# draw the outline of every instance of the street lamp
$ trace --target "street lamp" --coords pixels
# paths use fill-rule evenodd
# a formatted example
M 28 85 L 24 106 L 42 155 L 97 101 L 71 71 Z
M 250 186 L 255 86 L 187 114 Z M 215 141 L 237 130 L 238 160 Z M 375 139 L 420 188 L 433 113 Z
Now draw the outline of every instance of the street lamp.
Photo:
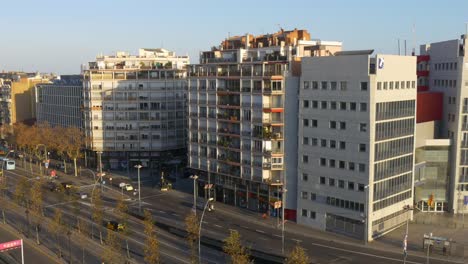
M 406 230 L 406 232 L 405 237 L 403 242 L 404 252 L 404 259 L 403 263 L 405 264 L 406 263 L 407 253 L 407 242 L 409 230 L 409 219 L 410 219 L 409 215 L 409 211 L 414 209 L 409 205 L 405 205 L 403 208 L 407 213 Z
M 215 199 L 213 198 L 209 198 L 205 204 L 200 221 L 199 226 L 198 242 L 199 256 L 199 263 L 201 263 L 201 231 L 203 220 L 204 215 L 205 211 L 208 206 L 209 203 Z
M 102 156 L 103 152 L 101 151 L 97 151 L 98 159 L 99 164 L 98 165 L 100 175 L 102 175 Z
M 138 173 L 138 187 L 139 203 L 139 211 L 141 214 L 141 193 L 140 176 L 140 170 L 143 166 L 139 164 L 134 166 L 136 169 L 137 167 Z
M 194 213 L 196 216 L 197 207 L 196 196 L 197 194 L 196 181 L 198 178 L 198 176 L 196 175 L 191 175 L 190 178 L 193 179 L 193 200 L 194 198 L 193 207 Z
M 96 174 L 94 173 L 95 172 L 89 169 L 82 169 L 81 172 L 86 171 L 91 172 L 91 173 L 93 176 L 94 183 L 93 188 L 91 194 L 91 202 L 92 202 L 94 190 L 95 190 L 97 183 L 98 179 L 97 181 Z

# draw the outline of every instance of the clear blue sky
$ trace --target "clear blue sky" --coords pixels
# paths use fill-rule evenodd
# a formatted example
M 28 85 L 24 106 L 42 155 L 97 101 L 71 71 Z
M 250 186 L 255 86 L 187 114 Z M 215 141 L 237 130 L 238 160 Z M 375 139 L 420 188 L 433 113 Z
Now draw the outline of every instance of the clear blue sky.
M 190 54 L 192 62 L 197 62 L 199 51 L 208 49 L 214 45 L 218 45 L 228 34 L 237 35 L 248 33 L 257 34 L 277 32 L 279 25 L 285 29 L 302 28 L 310 31 L 312 38 L 343 41 L 345 49 L 366 49 L 373 48 L 380 53 L 397 53 L 397 39 L 408 39 L 408 51 L 412 42 L 412 26 L 415 25 L 417 44 L 458 38 L 465 30 L 465 22 L 468 22 L 468 1 L 458 0 L 431 1 L 413 0 L 364 0 L 360 1 L 342 0 L 328 0 L 324 1 L 308 0 L 301 1 L 248 0 L 184 0 L 23 0 L 21 1 L 2 1 L 0 21 L 1 28 L 0 45 L 0 70 L 17 70 L 51 72 L 62 74 L 79 73 L 80 64 L 93 60 L 98 53 L 109 54 L 119 50 L 135 53 L 139 47 L 163 47 L 175 51 L 181 55 Z

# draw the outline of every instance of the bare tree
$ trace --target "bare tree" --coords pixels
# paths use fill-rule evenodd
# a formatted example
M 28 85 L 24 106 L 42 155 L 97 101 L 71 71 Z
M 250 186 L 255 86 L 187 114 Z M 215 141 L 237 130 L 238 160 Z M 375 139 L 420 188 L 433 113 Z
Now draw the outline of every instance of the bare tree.
M 106 245 L 103 252 L 102 256 L 104 264 L 105 263 L 121 263 L 120 254 L 119 255 L 120 249 L 120 244 L 118 240 L 118 238 L 115 232 L 110 230 L 107 231 L 106 241 Z
M 36 239 L 37 244 L 40 244 L 39 234 L 40 224 L 42 223 L 44 214 L 43 209 L 43 182 L 39 180 L 35 181 L 31 189 L 30 190 L 31 204 L 30 205 L 31 211 L 35 219 L 35 223 Z
M 51 232 L 54 236 L 55 237 L 58 251 L 58 255 L 61 259 L 62 255 L 62 249 L 60 241 L 59 242 L 60 234 L 64 232 L 63 219 L 63 215 L 61 209 L 55 207 L 54 212 L 53 221 L 50 222 L 49 228 Z
M 246 249 L 241 243 L 240 236 L 239 232 L 235 230 L 231 230 L 230 232 L 230 236 L 225 239 L 224 242 L 223 251 L 230 256 L 230 263 L 235 264 L 245 264 L 250 263 L 249 255 L 248 254 Z
M 85 133 L 78 128 L 74 127 L 65 128 L 65 130 L 66 147 L 65 151 L 68 157 L 74 161 L 74 174 L 76 178 L 78 176 L 77 163 L 77 159 L 81 157 L 83 155 L 82 151 L 85 145 Z
M 294 249 L 293 249 L 287 258 L 285 263 L 288 264 L 309 264 L 310 262 L 310 260 L 304 249 L 298 244 L 297 243 Z
M 188 214 L 185 219 L 185 224 L 187 233 L 187 237 L 186 238 L 188 243 L 191 250 L 191 263 L 198 263 L 197 252 L 197 242 L 199 238 L 198 236 L 199 234 L 199 222 L 197 216 L 193 213 Z
M 129 226 L 128 223 L 128 206 L 123 198 L 124 197 L 120 197 L 115 209 L 116 215 L 117 213 L 119 224 L 120 222 L 123 226 L 122 234 L 125 240 L 126 246 L 126 252 L 127 258 L 130 258 L 130 252 L 129 248 L 128 239 L 129 236 L 131 231 Z
M 157 241 L 156 229 L 153 221 L 151 212 L 145 209 L 144 213 L 145 217 L 144 226 L 144 232 L 146 236 L 145 246 L 144 251 L 144 260 L 149 264 L 155 264 L 160 263 L 160 259 L 159 244 L 158 239 Z
M 99 231 L 100 243 L 103 244 L 102 235 L 102 230 L 103 216 L 104 218 L 103 211 L 103 202 L 101 196 L 101 192 L 99 188 L 96 188 L 92 194 L 92 218 L 94 222 L 94 224 L 97 224 Z

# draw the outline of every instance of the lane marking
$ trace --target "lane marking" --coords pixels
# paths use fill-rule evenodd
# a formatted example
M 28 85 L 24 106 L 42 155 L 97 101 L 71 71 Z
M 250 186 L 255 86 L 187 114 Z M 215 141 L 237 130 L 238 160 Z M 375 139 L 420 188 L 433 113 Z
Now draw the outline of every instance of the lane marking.
M 283 237 L 281 235 L 273 234 L 273 236 L 281 238 Z
M 263 233 L 264 235 L 265 232 L 261 230 L 256 229 L 255 231 L 259 233 Z
M 303 241 L 301 240 L 296 239 L 292 239 L 290 240 L 294 241 L 298 243 L 301 243 Z
M 222 228 L 222 226 L 215 224 L 214 225 L 215 227 Z

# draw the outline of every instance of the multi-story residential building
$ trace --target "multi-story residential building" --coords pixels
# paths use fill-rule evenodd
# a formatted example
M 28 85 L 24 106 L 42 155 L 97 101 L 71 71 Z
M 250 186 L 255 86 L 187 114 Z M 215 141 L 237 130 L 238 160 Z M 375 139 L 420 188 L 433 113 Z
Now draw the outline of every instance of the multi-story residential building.
M 172 52 L 162 49 L 140 49 L 138 57 L 124 52 L 119 52 L 114 56 L 98 56 L 95 61 L 89 63 L 89 70 L 84 71 L 84 125 L 86 134 L 91 138 L 91 150 L 98 153 L 103 152 L 102 161 L 103 165 L 115 169 L 124 169 L 139 163 L 154 168 L 161 158 L 168 155 L 176 156 L 185 154 L 186 138 L 186 73 L 185 65 L 189 63 L 189 56 L 177 56 Z
M 3 79 L 0 79 L 0 126 L 7 125 L 12 125 L 11 106 L 11 81 L 7 81 Z
M 404 205 L 413 205 L 413 181 L 416 90 L 416 58 L 409 56 L 383 55 L 377 54 L 373 58 L 372 50 L 339 52 L 335 56 L 323 57 L 303 58 L 302 63 L 299 116 L 299 130 L 298 189 L 297 196 L 298 210 L 297 223 L 325 230 L 345 234 L 369 241 L 397 227 L 411 217 L 412 212 L 404 209 Z
M 467 49 L 468 45 L 468 35 L 462 35 L 460 39 L 457 39 L 422 45 L 420 49 L 420 56 L 418 56 L 418 91 L 422 93 L 426 91 L 435 92 L 439 92 L 443 94 L 443 103 L 442 118 L 440 126 L 442 137 L 447 138 L 451 140 L 449 172 L 450 176 L 448 180 L 448 202 L 444 196 L 440 197 L 434 193 L 431 197 L 434 201 L 448 203 L 446 210 L 456 213 L 468 212 L 468 53 Z M 429 200 L 428 196 L 425 200 Z
M 5 73 L 0 73 L 0 77 L 9 83 L 10 89 L 6 89 L 2 96 L 4 95 L 11 100 L 9 104 L 4 104 L 0 105 L 2 113 L 9 113 L 10 117 L 10 124 L 14 124 L 18 122 L 25 122 L 30 124 L 34 123 L 36 116 L 35 110 L 36 110 L 35 104 L 34 85 L 41 83 L 48 83 L 50 82 L 48 78 L 44 77 L 37 73 L 9 72 Z
M 83 104 L 82 100 L 83 92 L 82 75 L 64 75 L 54 80 L 52 84 L 40 84 L 36 85 L 35 90 L 36 120 L 39 123 L 47 123 L 54 126 L 83 128 L 83 115 L 82 110 Z
M 276 213 L 273 207 L 275 202 L 283 197 L 279 194 L 287 189 L 292 195 L 292 199 L 286 198 L 286 218 L 295 219 L 296 211 L 295 193 L 297 188 L 296 174 L 297 146 L 297 109 L 300 67 L 300 58 L 304 56 L 327 56 L 341 49 L 341 42 L 312 41 L 307 30 L 282 31 L 272 34 L 256 36 L 250 35 L 231 37 L 223 41 L 220 46 L 201 53 L 200 64 L 190 65 L 188 72 L 189 88 L 189 166 L 198 176 L 200 195 L 213 197 L 218 201 L 258 211 Z M 276 209 L 281 206 L 276 202 Z

